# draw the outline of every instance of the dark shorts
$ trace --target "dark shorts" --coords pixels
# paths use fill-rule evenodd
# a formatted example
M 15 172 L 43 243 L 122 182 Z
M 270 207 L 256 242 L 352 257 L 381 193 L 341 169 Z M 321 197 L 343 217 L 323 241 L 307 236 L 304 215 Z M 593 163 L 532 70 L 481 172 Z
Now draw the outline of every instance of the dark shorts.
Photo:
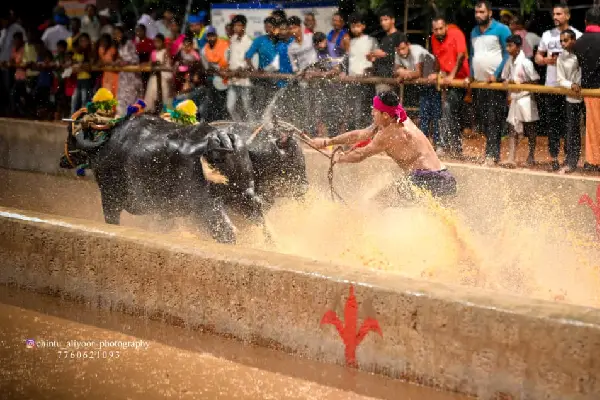
M 408 180 L 417 187 L 429 191 L 435 197 L 451 196 L 456 194 L 457 187 L 456 186 L 456 181 L 453 175 L 446 169 L 439 170 L 441 171 L 418 170 L 412 171 L 408 176 Z

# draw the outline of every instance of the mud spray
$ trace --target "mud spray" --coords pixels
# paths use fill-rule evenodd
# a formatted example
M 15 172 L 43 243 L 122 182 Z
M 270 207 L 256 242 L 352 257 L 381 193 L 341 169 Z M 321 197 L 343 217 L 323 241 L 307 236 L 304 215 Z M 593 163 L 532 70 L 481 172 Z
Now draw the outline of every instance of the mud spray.
M 282 200 L 266 215 L 275 241 L 274 247 L 266 245 L 261 228 L 246 225 L 238 218 L 233 219 L 239 230 L 239 245 L 316 259 L 321 261 L 387 271 L 407 276 L 453 284 L 473 286 L 529 297 L 600 307 L 600 249 L 595 237 L 583 237 L 572 219 L 566 216 L 557 199 L 542 197 L 524 202 L 519 194 L 506 193 L 505 198 L 491 198 L 482 185 L 481 193 L 473 193 L 473 203 L 456 209 L 451 204 L 443 205 L 421 194 L 418 206 L 381 208 L 380 204 L 393 205 L 399 199 L 393 199 L 394 190 L 389 190 L 390 200 L 376 195 L 389 185 L 391 175 L 375 174 L 374 178 L 353 191 L 355 195 L 346 198 L 348 206 L 330 201 L 328 190 L 313 186 L 304 203 Z M 0 177 L 6 184 L 0 191 L 0 205 L 72 217 L 103 221 L 98 189 L 95 183 L 32 173 L 0 171 Z M 195 224 L 187 220 L 161 221 L 150 216 L 136 217 L 122 212 L 122 224 L 177 236 L 209 239 L 207 234 L 198 230 Z
M 576 233 L 567 217 L 563 214 L 556 199 L 541 198 L 528 204 L 512 201 L 509 195 L 498 201 L 503 211 L 494 218 L 495 224 L 474 229 L 468 219 L 450 205 L 443 205 L 423 192 L 416 192 L 418 203 L 411 206 L 381 208 L 381 203 L 374 201 L 373 195 L 386 186 L 382 180 L 372 184 L 362 197 L 348 205 L 332 202 L 325 193 L 312 189 L 304 203 L 281 201 L 269 212 L 267 219 L 275 240 L 275 247 L 266 245 L 261 228 L 245 226 L 240 230 L 239 245 L 360 267 L 388 271 L 406 276 L 453 284 L 473 286 L 511 294 L 600 307 L 600 249 L 597 243 Z M 197 236 L 196 231 L 179 223 L 177 231 L 184 236 Z M 243 224 L 239 219 L 236 224 Z

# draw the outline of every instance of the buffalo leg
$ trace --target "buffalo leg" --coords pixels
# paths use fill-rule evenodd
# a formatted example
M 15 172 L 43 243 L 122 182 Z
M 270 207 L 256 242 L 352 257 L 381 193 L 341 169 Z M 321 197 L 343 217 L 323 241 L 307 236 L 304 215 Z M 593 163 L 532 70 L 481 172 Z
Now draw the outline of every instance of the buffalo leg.
M 230 219 L 224 209 L 222 200 L 217 198 L 209 200 L 209 206 L 207 210 L 200 215 L 208 225 L 209 230 L 213 239 L 221 243 L 228 243 L 235 244 L 236 240 L 235 233 L 235 229 Z
M 120 194 L 120 186 L 118 180 L 109 175 L 98 172 L 96 172 L 95 175 L 100 190 L 103 212 L 106 224 L 120 225 L 120 216 L 123 206 L 122 196 Z
M 119 202 L 115 201 L 112 196 L 108 196 L 103 193 L 101 197 L 102 197 L 102 204 L 104 217 L 107 224 L 111 224 L 120 225 L 120 216 L 122 209 L 120 206 Z

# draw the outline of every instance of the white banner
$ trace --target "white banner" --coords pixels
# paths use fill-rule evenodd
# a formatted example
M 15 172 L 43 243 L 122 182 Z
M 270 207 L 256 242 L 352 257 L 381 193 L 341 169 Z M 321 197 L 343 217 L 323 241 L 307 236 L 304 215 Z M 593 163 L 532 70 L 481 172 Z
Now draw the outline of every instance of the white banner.
M 283 8 L 288 16 L 299 16 L 303 22 L 305 14 L 311 12 L 315 14 L 316 22 L 316 26 L 315 30 L 326 34 L 332 29 L 331 22 L 332 16 L 338 9 L 337 2 L 317 2 L 319 3 L 290 4 L 290 7 L 283 7 L 279 4 L 233 3 L 229 3 L 211 4 L 211 23 L 217 30 L 218 36 L 225 36 L 225 27 L 235 15 L 241 14 L 245 16 L 248 21 L 246 29 L 246 33 L 253 39 L 264 34 L 264 19 L 270 15 L 276 8 Z
M 96 0 L 61 0 L 57 5 L 64 7 L 66 15 L 70 17 L 82 17 L 85 13 L 85 7 L 90 4 L 96 5 Z

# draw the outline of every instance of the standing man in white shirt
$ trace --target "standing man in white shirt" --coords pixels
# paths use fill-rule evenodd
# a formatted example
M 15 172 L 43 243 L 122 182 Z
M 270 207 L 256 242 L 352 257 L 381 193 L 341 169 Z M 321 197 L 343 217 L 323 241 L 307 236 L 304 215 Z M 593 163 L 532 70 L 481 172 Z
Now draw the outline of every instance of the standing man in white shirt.
M 288 47 L 288 54 L 294 72 L 300 72 L 317 62 L 317 55 L 313 45 L 313 34 L 309 33 L 303 32 L 301 19 L 297 16 L 293 16 L 288 19 L 288 24 L 292 40 Z
M 71 32 L 65 27 L 69 24 L 69 19 L 65 15 L 57 14 L 53 16 L 54 18 L 55 25 L 47 28 L 44 32 L 41 39 L 47 49 L 51 51 L 55 56 L 57 49 L 57 43 L 62 40 L 66 41 L 71 36 Z
M 230 41 L 229 56 L 228 54 L 229 70 L 236 71 L 245 70 L 247 66 L 245 58 L 245 54 L 250 48 L 252 44 L 252 40 L 246 33 L 247 18 L 243 15 L 236 15 L 232 20 L 233 30 L 234 34 Z M 250 91 L 251 83 L 249 78 L 232 78 L 230 80 L 227 95 L 227 109 L 231 117 L 235 121 L 241 121 L 242 117 L 237 113 L 236 108 L 238 97 L 241 98 L 245 114 L 247 119 L 252 119 L 250 101 Z
M 81 20 L 81 32 L 89 35 L 92 42 L 95 43 L 97 42 L 100 36 L 100 30 L 101 28 L 99 19 L 97 15 L 97 10 L 96 6 L 92 4 L 88 4 L 85 9 L 86 13 Z
M 577 167 L 581 152 L 581 117 L 583 109 L 583 99 L 580 97 L 572 97 L 566 96 L 566 141 L 567 155 L 564 167 L 558 172 L 562 174 L 574 172 Z M 557 63 L 557 82 L 559 86 L 573 90 L 577 92 L 581 91 L 581 69 L 576 56 L 572 51 L 576 41 L 576 34 L 572 29 L 567 29 L 560 34 L 560 41 L 564 51 L 558 56 Z
M 14 11 L 10 10 L 7 15 L 2 15 L 3 23 L 6 25 L 5 32 L 0 43 L 0 62 L 9 62 L 13 45 L 13 38 L 16 32 L 20 32 L 25 38 L 25 31 L 20 22 L 20 20 Z M 1 79 L 0 86 L 0 91 L 3 93 L 11 93 L 13 77 L 9 69 L 0 69 L 0 75 Z M 0 96 L 0 113 L 4 113 L 4 111 L 8 109 L 8 96 Z
M 146 35 L 149 39 L 153 39 L 159 32 L 159 28 L 156 21 L 156 10 L 152 9 L 152 6 L 148 6 L 140 18 L 137 22 L 137 25 L 144 25 L 146 28 Z
M 105 8 L 98 13 L 101 28 L 100 31 L 100 35 L 109 34 L 112 38 L 113 32 L 113 27 L 111 23 L 111 12 L 109 8 Z
M 349 47 L 347 75 L 353 77 L 366 75 L 373 69 L 373 63 L 366 57 L 378 48 L 378 43 L 376 39 L 365 34 L 366 24 L 365 15 L 361 13 L 354 13 L 349 18 L 350 27 L 352 34 Z M 374 94 L 372 85 L 358 84 L 353 84 L 348 86 L 348 97 L 351 103 L 349 108 L 348 129 L 358 129 L 369 124 L 369 110 L 372 98 Z
M 544 32 L 540 41 L 535 59 L 536 63 L 541 66 L 547 66 L 545 86 L 558 86 L 557 77 L 557 69 L 556 65 L 558 57 L 563 51 L 560 41 L 560 33 L 570 28 L 575 34 L 578 39 L 582 33 L 569 25 L 570 13 L 568 6 L 564 5 L 556 5 L 553 9 L 553 16 L 555 28 Z M 565 101 L 564 96 L 556 95 L 545 95 L 542 110 L 545 122 L 545 131 L 548 132 L 549 152 L 552 159 L 552 170 L 557 171 L 560 167 L 558 159 L 560 148 L 560 140 L 564 135 L 565 107 Z M 565 153 L 569 152 L 565 142 Z
M 292 15 L 288 20 L 288 25 L 292 40 L 288 46 L 288 54 L 292 67 L 294 73 L 301 74 L 310 67 L 316 64 L 318 60 L 316 51 L 313 45 L 313 34 L 303 30 L 301 18 Z M 287 111 L 291 116 L 293 121 L 299 123 L 312 120 L 313 110 L 312 104 L 315 98 L 311 96 L 311 88 L 306 80 L 290 82 L 286 97 L 290 100 L 289 104 L 293 107 Z

